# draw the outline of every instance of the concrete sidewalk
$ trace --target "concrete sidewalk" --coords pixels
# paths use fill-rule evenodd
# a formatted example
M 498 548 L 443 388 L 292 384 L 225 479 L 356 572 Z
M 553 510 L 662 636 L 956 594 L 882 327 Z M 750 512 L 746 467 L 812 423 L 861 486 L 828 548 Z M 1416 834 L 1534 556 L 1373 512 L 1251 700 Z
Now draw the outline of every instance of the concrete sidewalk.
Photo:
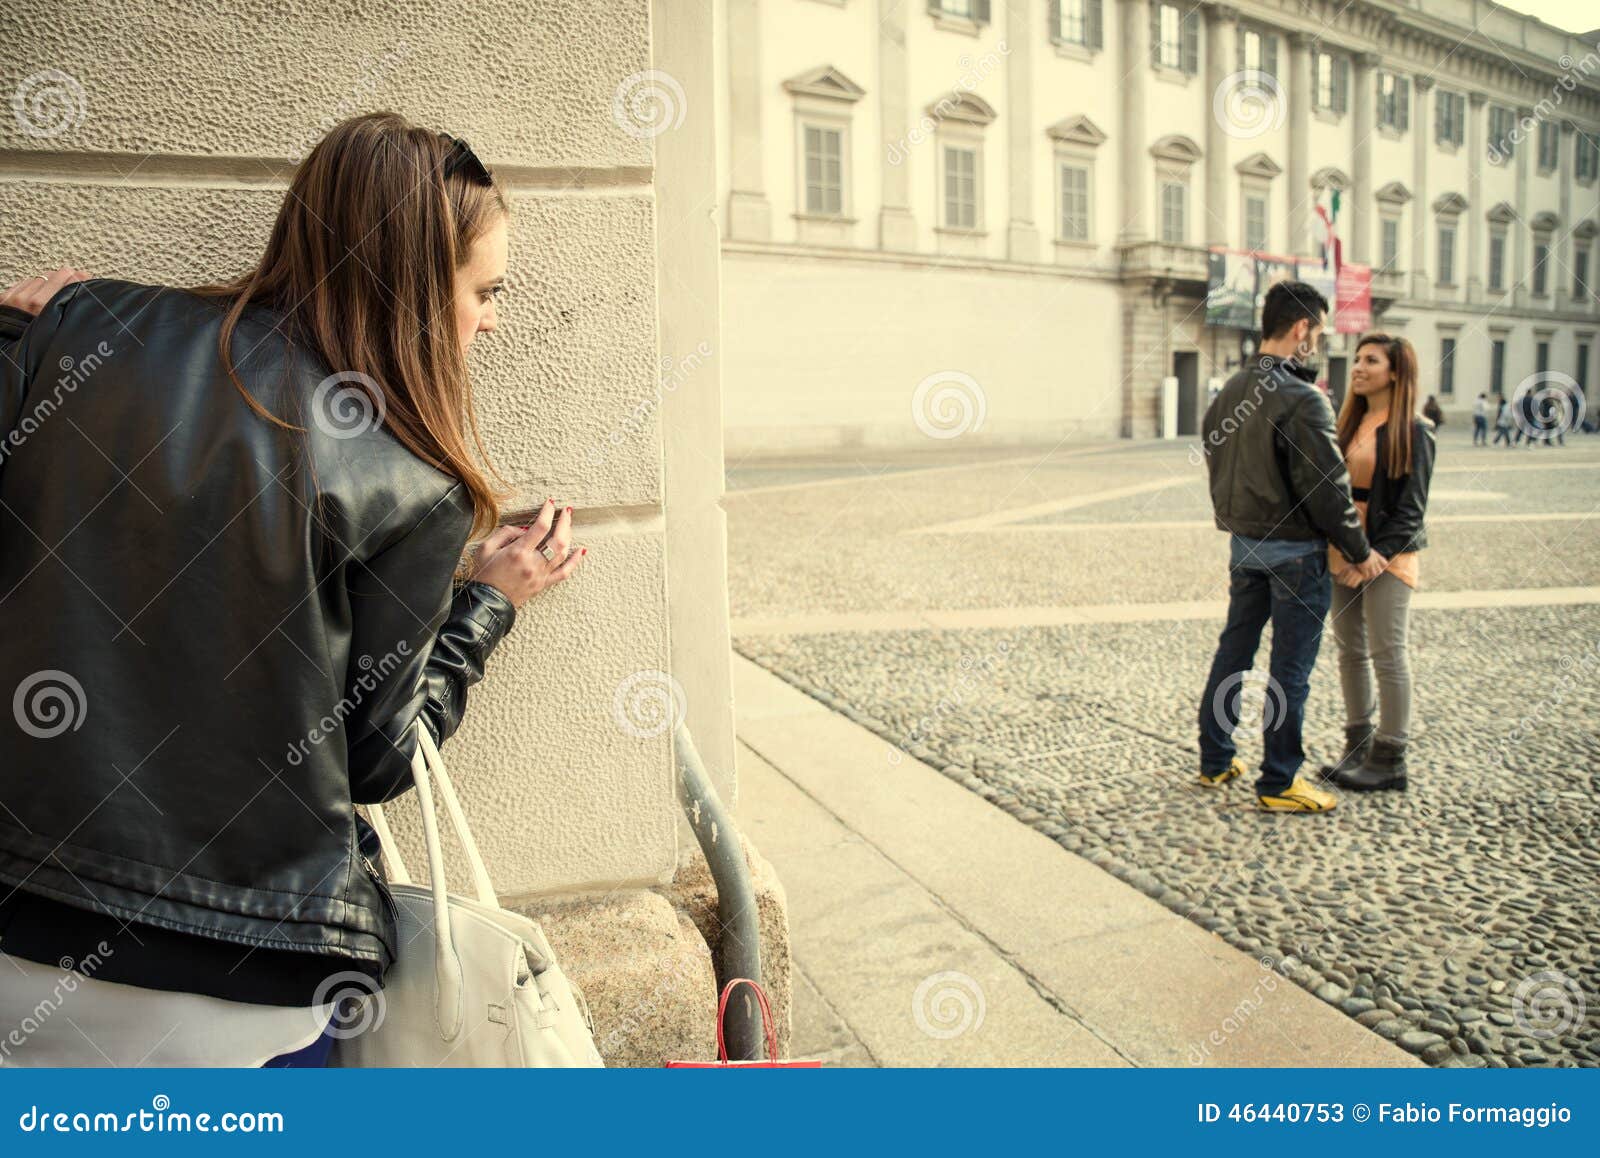
M 794 968 L 794 1055 L 846 1065 L 1247 1065 L 1416 1066 L 1418 1060 L 1232 947 L 751 663 L 734 656 L 741 826 L 776 868 L 787 892 Z

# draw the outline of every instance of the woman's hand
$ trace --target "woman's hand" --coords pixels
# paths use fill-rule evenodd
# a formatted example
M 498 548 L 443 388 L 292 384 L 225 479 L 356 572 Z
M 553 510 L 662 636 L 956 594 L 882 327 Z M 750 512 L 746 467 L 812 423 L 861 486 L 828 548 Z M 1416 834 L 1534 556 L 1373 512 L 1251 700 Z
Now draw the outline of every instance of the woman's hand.
M 0 306 L 8 306 L 36 316 L 52 298 L 66 285 L 90 279 L 91 274 L 82 270 L 63 268 L 13 284 L 0 294 Z
M 586 554 L 586 548 L 571 550 L 570 543 L 572 508 L 566 507 L 556 517 L 553 501 L 547 499 L 537 519 L 527 527 L 506 526 L 496 529 L 479 547 L 470 579 L 494 586 L 509 598 L 519 610 L 528 599 L 567 578 Z M 554 555 L 548 560 L 540 549 L 541 545 L 549 548 Z

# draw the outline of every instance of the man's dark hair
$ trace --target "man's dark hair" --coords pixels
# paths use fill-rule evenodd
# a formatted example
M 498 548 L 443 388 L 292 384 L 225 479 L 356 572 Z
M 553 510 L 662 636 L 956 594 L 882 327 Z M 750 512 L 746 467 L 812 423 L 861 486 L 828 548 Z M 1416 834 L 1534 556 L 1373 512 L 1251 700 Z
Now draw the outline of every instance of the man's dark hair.
M 1272 340 L 1282 336 L 1297 322 L 1304 319 L 1315 325 L 1320 324 L 1329 306 L 1327 299 L 1314 287 L 1302 281 L 1286 280 L 1276 284 L 1268 291 L 1263 308 L 1262 323 L 1262 336 L 1264 340 Z

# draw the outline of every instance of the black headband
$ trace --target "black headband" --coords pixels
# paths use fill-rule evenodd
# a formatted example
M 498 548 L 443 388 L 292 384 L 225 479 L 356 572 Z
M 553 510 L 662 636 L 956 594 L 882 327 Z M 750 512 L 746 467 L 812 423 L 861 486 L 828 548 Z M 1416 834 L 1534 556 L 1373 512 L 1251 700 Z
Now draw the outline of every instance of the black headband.
M 457 173 L 463 173 L 470 182 L 488 187 L 494 183 L 490 172 L 465 141 L 446 133 L 440 133 L 441 139 L 449 143 L 450 147 L 444 161 L 444 177 L 447 179 Z

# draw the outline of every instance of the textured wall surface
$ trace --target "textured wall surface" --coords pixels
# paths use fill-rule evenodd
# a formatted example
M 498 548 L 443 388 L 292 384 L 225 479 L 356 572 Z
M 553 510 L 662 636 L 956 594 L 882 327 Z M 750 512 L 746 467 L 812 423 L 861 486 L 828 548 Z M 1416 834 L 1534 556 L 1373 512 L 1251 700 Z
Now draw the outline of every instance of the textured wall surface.
M 529 602 L 472 699 L 463 729 L 446 750 L 500 892 L 516 896 L 667 878 L 676 862 L 670 733 L 651 730 L 665 671 L 698 645 L 687 639 L 669 652 L 661 413 L 640 404 L 659 396 L 657 194 L 653 140 L 616 111 L 617 94 L 653 65 L 649 0 L 518 0 L 301 3 L 297 0 L 58 0 L 0 7 L 0 282 L 66 263 L 106 276 L 184 285 L 239 273 L 257 257 L 292 167 L 333 123 L 357 112 L 388 108 L 467 138 L 513 192 L 511 272 L 497 333 L 474 344 L 472 359 L 479 411 L 492 458 L 528 506 L 549 496 L 578 507 L 575 538 L 591 550 L 574 580 Z M 396 829 L 415 856 L 413 807 L 392 808 Z M 12 115 L 16 92 L 51 98 Z M 716 306 L 715 282 L 698 292 Z

